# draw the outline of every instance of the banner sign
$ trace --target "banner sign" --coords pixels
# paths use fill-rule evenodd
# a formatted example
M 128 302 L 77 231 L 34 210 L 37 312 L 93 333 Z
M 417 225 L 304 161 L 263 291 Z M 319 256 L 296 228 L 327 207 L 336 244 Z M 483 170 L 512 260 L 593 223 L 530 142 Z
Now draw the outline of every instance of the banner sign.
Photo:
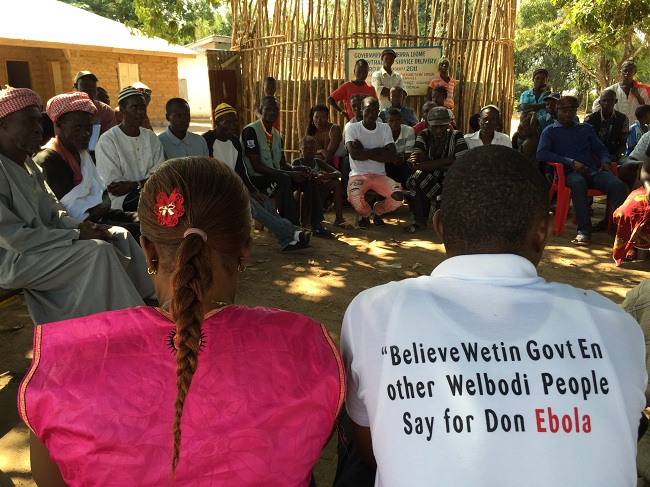
M 409 96 L 426 95 L 429 83 L 433 77 L 438 76 L 438 63 L 442 55 L 442 46 L 416 46 L 414 47 L 390 47 L 398 54 L 391 69 L 402 75 Z M 370 83 L 373 72 L 378 70 L 382 67 L 381 58 L 382 51 L 388 47 L 380 48 L 347 48 L 346 67 L 346 80 L 354 79 L 353 71 L 356 60 L 363 58 L 369 63 L 369 75 L 366 81 Z

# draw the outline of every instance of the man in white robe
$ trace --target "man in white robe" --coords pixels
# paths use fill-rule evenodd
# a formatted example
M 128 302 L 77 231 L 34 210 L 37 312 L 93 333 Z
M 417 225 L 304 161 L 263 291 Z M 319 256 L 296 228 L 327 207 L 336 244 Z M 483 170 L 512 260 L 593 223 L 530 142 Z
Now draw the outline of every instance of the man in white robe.
M 146 262 L 139 246 L 124 229 L 87 222 L 82 222 L 68 216 L 61 205 L 47 192 L 40 169 L 29 156 L 39 149 L 42 132 L 41 100 L 33 91 L 21 88 L 0 90 L 0 287 L 12 289 L 22 288 L 34 323 L 46 323 L 83 316 L 99 312 L 143 305 L 143 299 L 154 296 L 153 284 L 145 273 Z
M 96 157 L 97 169 L 100 176 L 106 183 L 111 199 L 111 208 L 126 211 L 137 211 L 140 191 L 150 173 L 165 160 L 163 146 L 154 132 L 142 127 L 146 114 L 146 103 L 142 92 L 132 87 L 127 87 L 122 90 L 118 96 L 118 102 L 120 106 L 123 119 L 121 124 L 109 130 L 101 136 L 96 148 Z

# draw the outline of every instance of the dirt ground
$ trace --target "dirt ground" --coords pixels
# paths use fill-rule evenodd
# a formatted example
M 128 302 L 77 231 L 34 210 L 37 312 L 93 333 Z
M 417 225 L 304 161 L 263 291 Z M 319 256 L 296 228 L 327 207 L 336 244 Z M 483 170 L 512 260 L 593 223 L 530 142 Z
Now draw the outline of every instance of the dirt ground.
M 253 231 L 254 245 L 248 269 L 241 273 L 237 301 L 242 304 L 278 307 L 307 315 L 325 324 L 337 341 L 344 311 L 354 296 L 364 289 L 384 283 L 430 273 L 434 267 L 444 259 L 444 248 L 432 227 L 411 236 L 401 231 L 409 217 L 408 208 L 404 206 L 386 218 L 387 227 L 343 231 L 337 240 L 313 239 L 312 248 L 299 253 L 279 254 L 274 237 L 267 231 Z M 21 330 L 0 333 L 0 486 L 34 486 L 30 473 L 27 427 L 18 419 L 16 408 L 17 388 L 29 365 L 31 357 L 33 327 L 21 295 L 0 304 L 0 326 L 21 322 L 24 326 Z M 622 302 L 627 291 L 646 278 L 650 262 L 644 261 L 624 264 L 621 268 L 616 268 L 611 257 L 612 237 L 604 233 L 595 234 L 591 247 L 575 247 L 569 241 L 575 234 L 575 227 L 569 220 L 564 237 L 552 237 L 539 268 L 540 275 L 547 279 L 597 291 L 618 303 Z M 331 486 L 336 464 L 335 440 L 324 451 L 315 469 L 316 478 L 320 486 Z M 346 209 L 346 217 L 351 221 L 355 220 L 353 212 Z M 597 205 L 597 217 L 604 209 L 600 201 Z M 333 212 L 325 216 L 333 221 Z

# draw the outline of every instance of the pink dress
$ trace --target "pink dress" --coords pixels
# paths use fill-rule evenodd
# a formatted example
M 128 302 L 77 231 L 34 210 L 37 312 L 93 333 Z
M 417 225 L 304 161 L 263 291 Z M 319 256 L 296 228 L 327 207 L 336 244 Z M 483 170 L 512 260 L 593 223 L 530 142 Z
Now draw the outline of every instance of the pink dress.
M 180 486 L 308 486 L 312 469 L 326 443 L 344 399 L 345 383 L 341 357 L 324 326 L 301 315 L 269 308 L 250 308 L 233 305 L 208 314 L 202 328 L 202 341 L 197 368 L 185 404 L 182 420 L 181 454 L 173 485 Z M 35 328 L 33 362 L 19 389 L 18 405 L 21 417 L 47 447 L 69 486 L 170 486 L 176 380 L 173 338 L 175 326 L 162 310 L 140 307 L 45 325 Z

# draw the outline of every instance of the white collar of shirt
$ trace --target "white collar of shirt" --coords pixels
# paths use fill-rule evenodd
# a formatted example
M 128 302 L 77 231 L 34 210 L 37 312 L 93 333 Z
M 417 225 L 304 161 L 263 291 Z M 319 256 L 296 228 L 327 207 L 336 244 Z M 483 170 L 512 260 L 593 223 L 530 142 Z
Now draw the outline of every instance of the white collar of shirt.
M 396 73 L 393 69 L 390 74 L 383 68 L 383 65 L 380 69 L 381 74 L 387 76 L 391 77 L 395 75 L 396 75 Z
M 182 139 L 178 139 L 171 131 L 169 127 L 168 127 L 166 131 L 166 133 L 172 143 L 177 146 L 181 144 L 181 143 L 185 143 L 187 145 L 189 144 L 188 140 L 187 131 L 185 137 Z
M 522 285 L 524 281 L 530 282 L 544 280 L 537 275 L 536 267 L 526 258 L 512 254 L 474 254 L 457 256 L 446 259 L 433 270 L 432 277 L 441 278 L 449 278 L 463 280 L 497 282 L 501 285 Z
M 480 138 L 480 130 L 471 134 L 470 138 L 473 140 L 478 140 L 482 142 Z M 490 143 L 490 144 L 494 144 L 494 143 L 497 139 L 499 132 L 495 131 L 492 139 Z

